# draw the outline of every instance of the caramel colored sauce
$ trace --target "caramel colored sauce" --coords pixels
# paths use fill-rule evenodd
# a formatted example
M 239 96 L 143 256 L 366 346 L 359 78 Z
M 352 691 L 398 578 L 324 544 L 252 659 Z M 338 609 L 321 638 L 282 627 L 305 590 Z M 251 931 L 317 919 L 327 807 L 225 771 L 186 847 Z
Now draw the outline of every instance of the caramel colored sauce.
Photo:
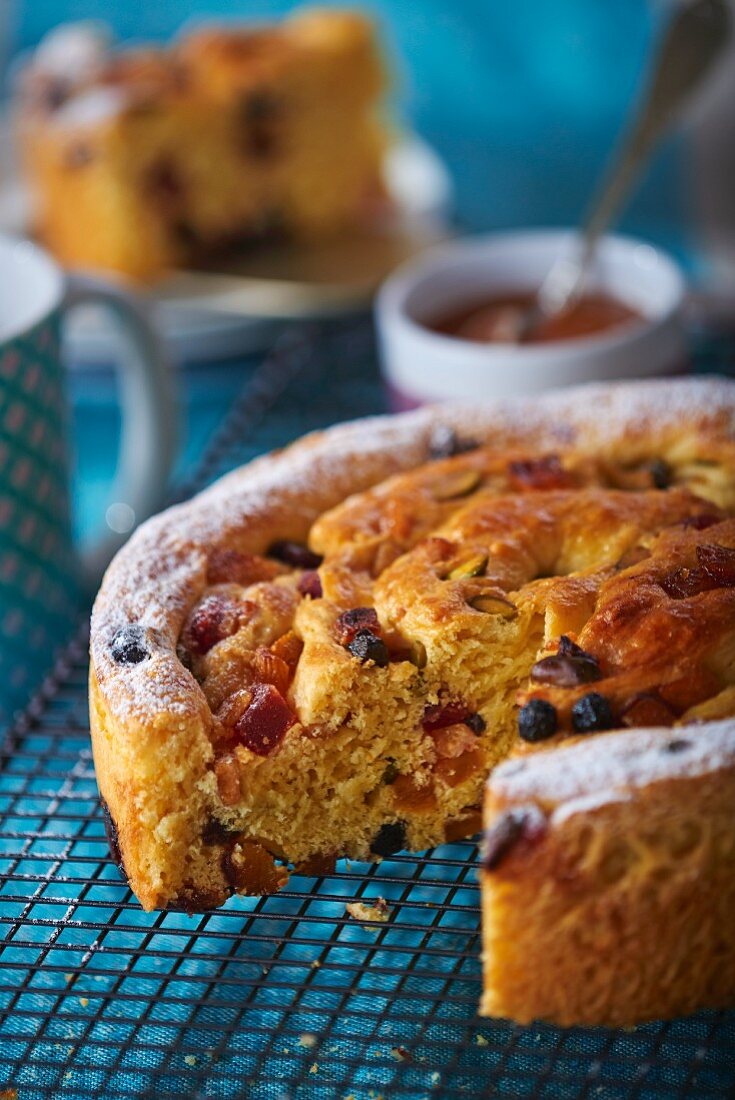
M 534 303 L 534 295 L 530 294 L 509 294 L 477 302 L 428 323 L 427 327 L 438 333 L 480 343 L 519 343 L 520 322 L 525 312 Z M 623 324 L 642 320 L 642 314 L 613 297 L 602 293 L 590 293 L 582 296 L 569 308 L 554 316 L 540 319 L 520 341 L 531 344 L 555 342 L 604 333 Z

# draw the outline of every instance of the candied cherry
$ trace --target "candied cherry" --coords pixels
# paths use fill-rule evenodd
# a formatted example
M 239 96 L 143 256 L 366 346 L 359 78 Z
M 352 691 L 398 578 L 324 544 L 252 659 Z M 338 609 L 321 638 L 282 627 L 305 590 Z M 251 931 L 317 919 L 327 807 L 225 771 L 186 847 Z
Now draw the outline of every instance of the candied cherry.
M 251 703 L 234 726 L 234 732 L 240 743 L 257 755 L 265 757 L 273 753 L 280 745 L 289 729 L 296 723 L 297 719 L 278 690 L 272 684 L 259 684 L 253 689 Z

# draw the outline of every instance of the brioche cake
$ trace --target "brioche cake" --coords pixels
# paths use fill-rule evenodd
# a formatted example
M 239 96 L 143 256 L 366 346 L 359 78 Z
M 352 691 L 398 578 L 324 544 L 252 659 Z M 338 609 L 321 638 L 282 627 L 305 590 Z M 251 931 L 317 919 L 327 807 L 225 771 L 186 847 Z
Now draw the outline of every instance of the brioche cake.
M 735 904 L 735 816 L 732 811 L 735 715 L 735 383 L 701 379 L 595 386 L 473 408 L 454 406 L 340 425 L 235 471 L 198 496 L 145 523 L 111 563 L 94 606 L 91 636 L 90 702 L 94 757 L 113 850 L 144 908 L 219 906 L 231 893 L 265 894 L 284 886 L 291 870 L 325 874 L 340 856 L 371 860 L 477 833 L 485 785 L 487 842 L 482 871 L 485 950 L 484 1011 L 525 1020 L 537 1015 L 565 1023 L 627 1023 L 735 998 L 735 942 L 725 917 Z
M 22 160 L 30 189 L 36 233 L 63 264 L 77 268 L 108 269 L 137 280 L 150 280 L 172 267 L 201 263 L 248 243 L 275 236 L 312 241 L 367 222 L 384 200 L 381 167 L 385 136 L 378 112 L 385 77 L 372 25 L 359 13 L 334 9 L 303 9 L 275 25 L 204 27 L 190 32 L 168 48 L 142 47 L 112 50 L 100 32 L 82 24 L 59 29 L 41 45 L 18 83 L 18 116 Z

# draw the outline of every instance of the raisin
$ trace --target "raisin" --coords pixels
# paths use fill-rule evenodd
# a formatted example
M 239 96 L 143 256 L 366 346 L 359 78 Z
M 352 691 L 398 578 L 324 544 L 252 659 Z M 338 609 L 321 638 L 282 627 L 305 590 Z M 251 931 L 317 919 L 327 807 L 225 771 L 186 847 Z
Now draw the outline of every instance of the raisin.
M 428 448 L 429 458 L 435 460 L 451 457 L 477 449 L 480 445 L 475 439 L 461 439 L 450 425 L 442 424 L 436 424 L 432 430 L 429 439 Z
M 672 473 L 670 468 L 664 460 L 660 459 L 655 459 L 650 462 L 648 469 L 649 469 L 652 484 L 654 488 L 661 490 L 667 489 L 671 485 L 672 479 Z
M 193 612 L 185 631 L 185 641 L 191 651 L 199 655 L 204 655 L 217 643 L 237 632 L 239 625 L 238 607 L 233 601 L 216 594 L 211 594 L 203 599 Z
M 722 522 L 722 517 L 713 513 L 705 513 L 689 517 L 680 522 L 680 526 L 688 529 L 703 530 Z
M 571 711 L 572 727 L 576 732 L 581 733 L 603 731 L 613 728 L 615 722 L 609 701 L 601 693 L 591 692 L 578 699 Z
M 335 625 L 335 631 L 338 641 L 344 646 L 348 646 L 360 631 L 367 631 L 379 637 L 380 629 L 377 613 L 374 608 L 366 607 L 359 607 L 343 612 L 338 618 Z
M 323 593 L 320 577 L 318 572 L 314 570 L 310 570 L 303 573 L 297 585 L 299 592 L 304 596 L 308 596 L 314 599 L 318 599 L 322 597 Z
M 381 778 L 381 783 L 384 785 L 392 785 L 398 777 L 400 773 L 397 765 L 394 760 L 390 759 L 387 763 Z
M 145 179 L 145 186 L 147 194 L 156 202 L 165 207 L 177 202 L 183 197 L 184 189 L 180 171 L 173 161 L 168 158 L 161 158 L 148 167 Z
M 131 623 L 123 626 L 115 634 L 111 643 L 111 654 L 116 663 L 124 665 L 141 663 L 151 656 L 147 646 L 145 629 L 139 624 Z
M 660 580 L 659 584 L 672 599 L 681 599 L 698 595 L 718 588 L 735 587 L 735 550 L 715 544 L 705 544 L 696 547 L 697 565 L 693 567 L 681 566 Z
M 532 843 L 540 839 L 546 831 L 546 817 L 535 804 L 506 811 L 500 816 L 489 829 L 485 837 L 483 865 L 486 871 L 495 871 L 521 840 Z
M 372 842 L 370 846 L 371 853 L 381 856 L 389 856 L 402 850 L 406 843 L 406 828 L 404 822 L 397 822 L 382 825 Z
M 378 667 L 385 668 L 389 663 L 389 652 L 384 642 L 369 630 L 359 630 L 347 647 L 352 654 L 363 662 L 372 661 Z
M 278 690 L 271 684 L 258 684 L 253 690 L 251 703 L 234 726 L 235 734 L 246 748 L 260 756 L 268 756 L 276 750 L 283 740 L 287 731 L 298 721 Z
M 312 551 L 304 544 L 289 540 L 276 540 L 268 549 L 268 556 L 272 557 L 289 565 L 299 568 L 310 570 L 316 569 L 321 565 L 323 560 L 322 556 Z
M 569 472 L 564 469 L 558 456 L 552 454 L 536 458 L 515 460 L 508 463 L 508 474 L 512 487 L 520 489 L 546 490 L 568 488 L 575 484 Z
M 664 747 L 664 751 L 671 753 L 676 753 L 687 750 L 692 747 L 692 741 L 681 738 L 679 739 L 675 739 L 667 743 Z
M 696 552 L 698 564 L 703 573 L 719 587 L 735 587 L 735 549 L 730 548 L 715 544 L 704 544 L 696 547 Z
M 520 708 L 518 716 L 518 731 L 521 738 L 529 742 L 535 742 L 547 739 L 554 735 L 557 729 L 558 719 L 555 707 L 547 701 L 542 699 L 532 699 Z
M 225 843 L 233 839 L 236 834 L 233 830 L 228 829 L 224 824 L 215 818 L 210 818 L 202 830 L 202 843 L 206 846 Z
M 242 103 L 241 112 L 243 139 L 243 152 L 257 159 L 269 159 L 278 151 L 279 139 L 278 124 L 282 109 L 278 99 L 265 89 L 256 89 L 248 94 Z
M 597 659 L 585 651 L 565 635 L 561 636 L 557 654 L 546 657 L 535 663 L 531 670 L 531 677 L 534 681 L 560 687 L 571 687 L 599 679 L 601 675 Z
M 714 589 L 718 586 L 700 568 L 683 566 L 674 570 L 659 581 L 661 588 L 673 599 L 683 599 L 701 594 Z

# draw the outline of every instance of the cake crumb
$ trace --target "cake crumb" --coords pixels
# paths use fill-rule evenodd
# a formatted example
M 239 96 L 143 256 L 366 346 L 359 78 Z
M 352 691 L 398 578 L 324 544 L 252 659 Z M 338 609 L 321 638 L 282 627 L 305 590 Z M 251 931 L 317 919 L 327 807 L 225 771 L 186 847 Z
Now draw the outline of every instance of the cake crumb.
M 82 996 L 78 998 L 80 1003 L 85 1009 L 89 1004 L 89 1000 L 87 997 Z
M 395 1047 L 391 1048 L 391 1054 L 396 1060 L 403 1061 L 410 1061 L 412 1057 L 411 1053 L 403 1044 Z
M 74 974 L 70 972 L 64 974 L 64 979 L 66 983 L 67 984 L 71 983 L 74 977 Z
M 317 1063 L 313 1063 L 311 1067 L 309 1072 L 312 1074 L 317 1074 L 319 1070 L 318 1064 Z
M 475 1039 L 476 1044 L 481 1047 L 487 1047 L 489 1044 L 489 1040 L 480 1034 L 476 1034 Z
M 306 1048 L 313 1048 L 317 1042 L 317 1037 L 313 1034 L 305 1033 L 300 1036 L 298 1041 L 299 1045 Z
M 311 963 L 310 965 L 312 969 L 317 969 L 321 967 L 321 963 L 318 959 L 314 959 Z
M 354 919 L 363 922 L 386 922 L 389 918 L 391 910 L 384 898 L 379 897 L 375 899 L 373 904 L 366 904 L 362 901 L 351 902 L 346 905 L 346 912 Z
M 197 1061 L 196 1056 L 189 1054 L 184 1057 L 184 1062 L 189 1066 L 195 1066 Z

